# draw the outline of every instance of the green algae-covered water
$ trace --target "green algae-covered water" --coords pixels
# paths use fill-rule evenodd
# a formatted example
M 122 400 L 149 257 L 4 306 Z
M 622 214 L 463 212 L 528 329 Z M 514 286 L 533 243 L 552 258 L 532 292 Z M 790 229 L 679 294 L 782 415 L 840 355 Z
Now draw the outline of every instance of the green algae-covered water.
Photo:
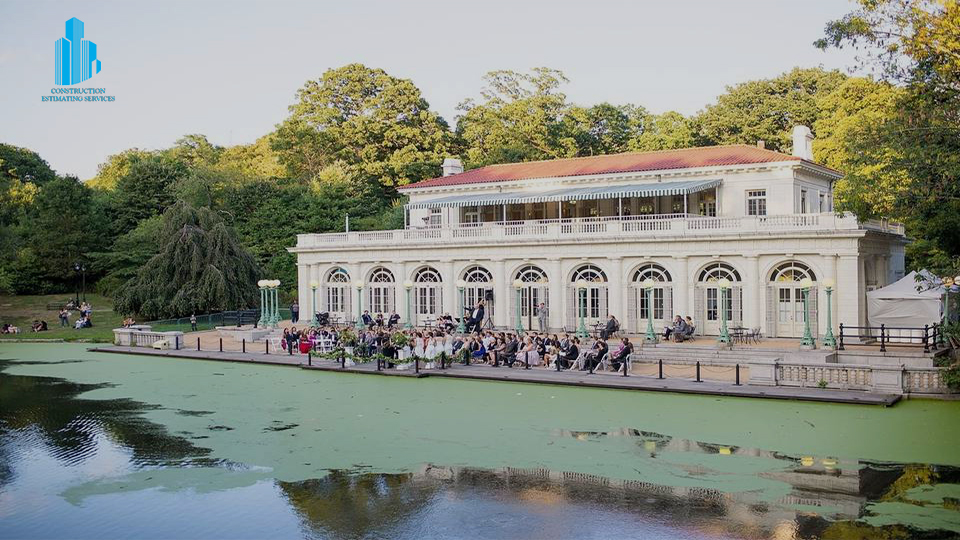
M 413 379 L 306 371 L 294 368 L 93 353 L 81 345 L 1 344 L 0 363 L 0 538 L 879 538 L 942 538 L 960 534 L 960 402 L 911 400 L 889 408 L 711 397 L 444 379 Z

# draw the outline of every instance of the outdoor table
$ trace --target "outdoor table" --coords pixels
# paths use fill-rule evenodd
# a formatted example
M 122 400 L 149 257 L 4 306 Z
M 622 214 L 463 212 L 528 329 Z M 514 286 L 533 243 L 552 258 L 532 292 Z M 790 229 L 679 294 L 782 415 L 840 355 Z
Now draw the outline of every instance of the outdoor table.
M 744 340 L 746 328 L 741 326 L 735 326 L 730 328 L 732 338 L 733 342 L 743 342 Z

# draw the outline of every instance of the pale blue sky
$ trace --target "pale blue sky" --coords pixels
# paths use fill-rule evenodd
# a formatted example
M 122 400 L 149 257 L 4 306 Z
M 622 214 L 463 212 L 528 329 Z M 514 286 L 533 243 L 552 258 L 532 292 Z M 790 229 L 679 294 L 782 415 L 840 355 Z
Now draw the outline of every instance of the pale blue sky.
M 491 70 L 546 66 L 563 70 L 572 82 L 564 88 L 571 100 L 580 104 L 632 102 L 656 112 L 673 109 L 690 115 L 714 100 L 728 85 L 751 79 L 771 77 L 798 65 L 844 69 L 853 59 L 846 51 L 820 52 L 810 44 L 821 35 L 825 23 L 852 10 L 852 4 L 844 0 L 542 1 L 280 1 L 75 1 L 1 0 L 0 5 L 0 141 L 36 149 L 58 171 L 89 179 L 107 156 L 132 147 L 150 149 L 168 146 L 185 133 L 202 133 L 221 146 L 252 142 L 282 120 L 303 81 L 319 77 L 326 69 L 357 61 L 414 81 L 435 110 L 453 124 L 458 102 L 479 92 L 482 75 Z M 63 35 L 64 22 L 73 16 L 85 21 L 86 38 L 97 43 L 103 71 L 77 87 L 103 87 L 118 100 L 112 103 L 42 103 L 39 98 L 54 89 L 54 41 Z

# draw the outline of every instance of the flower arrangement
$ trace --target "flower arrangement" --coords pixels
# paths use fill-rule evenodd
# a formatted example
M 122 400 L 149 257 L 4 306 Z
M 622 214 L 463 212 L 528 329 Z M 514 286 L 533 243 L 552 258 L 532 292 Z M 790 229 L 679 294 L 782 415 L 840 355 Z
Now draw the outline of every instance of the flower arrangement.
M 346 328 L 340 332 L 340 340 L 343 345 L 351 347 L 356 346 L 357 342 L 357 335 L 351 328 Z
M 410 344 L 410 338 L 405 333 L 401 332 L 396 332 L 392 334 L 390 339 L 392 344 L 398 349 L 400 349 Z

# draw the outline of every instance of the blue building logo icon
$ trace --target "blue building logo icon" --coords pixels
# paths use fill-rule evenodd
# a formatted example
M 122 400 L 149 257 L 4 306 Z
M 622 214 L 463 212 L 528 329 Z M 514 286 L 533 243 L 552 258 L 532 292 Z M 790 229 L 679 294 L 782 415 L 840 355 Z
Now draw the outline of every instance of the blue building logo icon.
M 76 18 L 72 18 L 65 23 L 65 37 L 59 38 L 55 44 L 55 85 L 71 85 L 80 83 L 90 78 L 101 70 L 101 63 L 97 56 L 97 47 L 95 43 L 84 39 L 84 22 Z

